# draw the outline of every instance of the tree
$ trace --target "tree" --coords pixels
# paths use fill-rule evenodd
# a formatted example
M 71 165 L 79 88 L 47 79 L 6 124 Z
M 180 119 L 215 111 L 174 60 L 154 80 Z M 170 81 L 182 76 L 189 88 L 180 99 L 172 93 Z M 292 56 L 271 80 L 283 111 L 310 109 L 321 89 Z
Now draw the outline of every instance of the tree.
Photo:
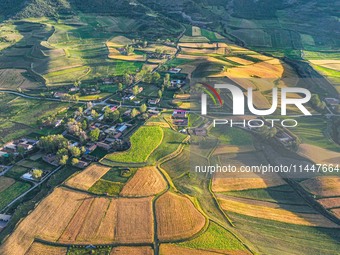
M 123 91 L 123 85 L 124 84 L 120 83 L 118 85 L 118 91 L 121 92 Z
M 159 81 L 161 77 L 159 73 L 158 72 L 154 72 L 152 75 L 152 82 L 154 83 L 158 83 L 158 81 Z
M 26 152 L 25 148 L 21 146 L 18 146 L 18 147 L 17 151 L 22 158 L 24 158 L 24 156 Z
M 35 179 L 40 179 L 42 177 L 43 173 L 43 171 L 39 169 L 34 169 L 32 172 L 32 177 Z
M 86 120 L 85 118 L 82 123 L 82 129 L 85 130 L 87 129 L 88 125 L 87 121 Z
M 139 114 L 138 113 L 137 109 L 133 108 L 130 115 L 133 119 L 135 117 Z
M 44 136 L 40 138 L 38 145 L 41 149 L 46 151 L 47 152 L 52 153 L 57 151 L 62 148 L 67 148 L 68 146 L 68 140 L 61 135 L 51 135 L 47 136 Z
M 138 85 L 135 85 L 132 90 L 133 95 L 135 95 L 135 96 L 139 93 L 139 89 Z
M 62 165 L 66 165 L 69 158 L 68 155 L 63 155 L 59 161 L 59 164 Z
M 73 158 L 71 162 L 72 165 L 74 166 L 78 164 L 79 162 L 80 161 L 76 158 Z
M 68 157 L 68 149 L 64 148 L 62 148 L 58 150 L 56 154 L 58 156 L 56 157 L 62 158 L 62 156 L 67 155 Z
M 88 109 L 92 109 L 93 105 L 92 102 L 87 102 L 87 107 Z
M 81 155 L 81 151 L 78 147 L 74 146 L 72 147 L 70 147 L 69 150 L 72 156 L 75 157 L 79 157 Z
M 277 133 L 277 129 L 275 127 L 271 128 L 267 126 L 264 126 L 258 129 L 260 136 L 261 136 L 266 139 L 269 139 L 274 137 Z
M 165 74 L 163 81 L 163 85 L 168 88 L 169 86 L 170 88 L 170 74 L 166 73 L 168 74 Z
M 129 85 L 131 85 L 132 81 L 132 79 L 131 75 L 127 72 L 125 74 L 124 72 L 123 79 L 124 84 Z
M 93 109 L 92 111 L 91 109 L 91 115 L 94 119 L 98 118 L 99 114 Z
M 120 116 L 120 112 L 117 110 L 113 111 L 108 107 L 106 107 L 104 112 L 104 116 L 106 120 L 114 121 L 118 120 Z
M 140 109 L 139 109 L 141 113 L 145 113 L 147 109 L 147 108 L 146 104 L 142 104 L 140 107 Z
M 98 141 L 100 133 L 100 131 L 97 127 L 96 129 L 91 130 L 89 134 L 89 136 L 91 140 L 91 141 L 96 142 L 94 141 Z
M 162 90 L 159 90 L 158 93 L 158 97 L 161 98 L 162 98 L 163 92 L 162 94 Z
M 324 110 L 326 106 L 326 104 L 322 101 L 321 100 L 318 94 L 313 94 L 311 97 L 310 103 L 313 104 L 311 105 L 321 110 Z
M 134 48 L 130 45 L 126 45 L 125 47 L 125 51 L 127 55 L 129 55 L 133 54 L 134 50 Z

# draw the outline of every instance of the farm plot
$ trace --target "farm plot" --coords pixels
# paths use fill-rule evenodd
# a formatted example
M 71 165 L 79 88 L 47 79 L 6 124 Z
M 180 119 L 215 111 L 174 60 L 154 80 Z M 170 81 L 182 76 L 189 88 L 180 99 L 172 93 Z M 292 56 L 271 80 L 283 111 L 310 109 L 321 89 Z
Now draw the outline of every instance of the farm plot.
M 162 128 L 155 126 L 145 126 L 138 129 L 130 138 L 131 147 L 128 151 L 116 153 L 111 154 L 105 157 L 107 159 L 111 161 L 118 162 L 126 162 L 141 163 L 145 162 L 153 151 L 161 144 L 163 137 L 163 132 Z M 141 147 L 144 150 L 140 150 Z
M 93 186 L 98 180 L 110 170 L 110 167 L 106 167 L 101 165 L 95 164 L 94 164 L 89 167 L 85 169 L 85 170 L 66 181 L 65 185 L 75 188 L 83 190 L 87 190 Z
M 243 173 L 243 175 L 239 173 L 218 173 L 214 175 L 212 183 L 212 190 L 215 192 L 221 192 L 241 190 L 261 188 L 264 188 L 286 184 L 284 180 L 278 175 L 274 173 L 259 176 L 255 173 Z M 262 154 L 258 152 L 256 153 L 247 153 L 237 154 L 233 156 L 225 157 L 227 156 L 218 156 L 218 159 L 221 163 L 221 165 L 227 165 L 229 164 L 236 167 L 238 170 L 242 166 L 254 166 L 259 165 L 266 162 Z
M 336 176 L 319 176 L 321 177 L 317 177 L 310 179 L 308 179 L 300 183 L 302 187 L 312 194 L 321 197 L 340 196 L 340 177 Z
M 29 249 L 25 255 L 60 255 L 67 254 L 67 248 L 65 247 L 51 246 L 44 244 L 36 242 L 34 242 Z
M 311 211 L 312 209 L 307 207 L 302 209 L 300 206 L 289 206 L 285 205 L 278 206 L 278 204 L 238 198 L 229 198 L 222 195 L 218 195 L 218 200 L 222 208 L 227 212 L 232 212 L 253 217 L 260 218 L 288 223 L 301 225 L 308 226 L 312 226 L 334 228 L 338 228 L 339 226 L 321 215 L 315 212 Z
M 249 254 L 248 252 L 244 251 L 238 251 L 234 252 L 230 251 L 226 252 L 220 251 L 212 251 L 200 249 L 195 249 L 177 246 L 172 244 L 161 244 L 160 247 L 160 253 L 163 255 L 174 255 L 172 254 L 181 255 L 193 255 L 191 254 L 200 255 L 244 255 Z
M 117 212 L 118 210 L 116 230 L 117 232 L 115 240 L 119 243 L 152 243 L 154 235 L 154 222 L 152 208 L 152 197 L 146 198 L 118 198 Z
M 327 209 L 338 208 L 340 207 L 340 197 L 331 197 L 329 198 L 324 198 L 316 200 L 323 206 L 323 207 Z
M 286 223 L 270 220 L 261 219 L 235 213 L 229 211 L 228 215 L 233 221 L 239 232 L 256 246 L 262 254 L 276 254 L 289 255 L 294 254 L 317 255 L 321 254 L 326 255 L 332 255 L 337 253 L 340 246 L 337 240 L 340 233 L 339 229 L 329 228 L 318 228 Z
M 42 239 L 52 241 L 56 241 L 62 233 L 76 211 L 82 203 L 88 196 L 84 194 L 76 192 L 71 192 L 63 188 L 57 188 L 54 192 L 41 202 L 36 209 L 23 220 L 16 228 L 12 234 L 3 244 L 0 248 L 0 254 L 13 255 L 24 254 L 30 247 L 35 237 L 39 237 Z
M 167 184 L 163 177 L 160 173 L 156 167 L 146 167 L 138 170 L 134 176 L 128 181 L 122 190 L 120 194 L 121 196 L 130 197 L 137 197 L 150 196 L 155 195 L 166 189 Z
M 193 204 L 188 198 L 169 192 L 167 192 L 157 199 L 155 204 L 156 210 L 156 215 L 158 230 L 158 238 L 162 241 L 172 241 L 179 240 L 191 237 L 198 233 L 205 225 L 206 221 L 205 217 L 197 210 Z
M 35 88 L 39 86 L 40 85 L 36 82 L 25 77 L 25 73 L 27 76 L 27 74 L 26 70 L 22 69 L 0 69 L 0 88 L 11 89 L 18 89 L 16 88 L 26 89 Z
M 133 255 L 153 255 L 154 253 L 153 249 L 150 247 L 145 246 L 135 247 L 121 246 L 117 246 L 119 247 L 114 247 L 111 251 L 110 255 Z
M 31 186 L 30 184 L 18 181 L 9 186 L 2 191 L 0 193 L 0 198 L 1 196 L 0 203 L 0 210 L 2 210 L 4 208 L 16 198 L 28 190 Z M 4 181 L 8 183 L 6 184 L 2 183 L 5 185 L 9 185 L 9 181 Z
M 339 162 L 340 154 L 339 152 L 335 152 L 321 147 L 309 144 L 301 144 L 299 145 L 298 154 L 305 157 L 318 164 L 338 164 Z
M 14 179 L 2 176 L 0 178 L 0 193 L 5 190 L 13 184 L 15 183 L 15 180 Z
M 210 222 L 207 230 L 202 234 L 196 238 L 185 242 L 180 243 L 179 242 L 177 246 L 195 249 L 203 250 L 208 251 L 212 251 L 224 254 L 250 254 L 245 248 L 243 244 L 233 235 L 227 230 L 213 222 Z
M 180 133 L 173 130 L 169 128 L 163 128 L 164 137 L 163 138 L 162 142 L 154 151 L 150 156 L 148 160 L 148 162 L 153 163 L 170 154 L 174 152 L 181 144 L 184 139 L 185 139 L 186 135 Z M 157 126 L 160 126 L 160 123 L 158 121 Z M 165 122 L 161 122 L 164 123 L 167 125 L 169 125 Z

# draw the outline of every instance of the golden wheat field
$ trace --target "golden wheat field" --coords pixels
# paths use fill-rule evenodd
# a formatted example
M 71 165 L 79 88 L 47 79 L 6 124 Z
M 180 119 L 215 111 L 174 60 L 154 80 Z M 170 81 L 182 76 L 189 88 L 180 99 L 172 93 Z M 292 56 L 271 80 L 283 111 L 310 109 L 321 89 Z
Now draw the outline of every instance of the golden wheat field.
M 64 183 L 68 186 L 82 190 L 87 190 L 91 187 L 104 175 L 110 170 L 110 167 L 106 167 L 101 165 L 95 164 L 93 164 L 78 174 L 72 177 Z
M 118 201 L 117 210 L 118 212 L 116 226 L 116 232 L 117 230 L 116 238 L 117 242 L 122 243 L 152 243 L 154 234 L 154 222 L 152 208 L 152 197 L 145 198 L 120 198 Z
M 335 208 L 337 209 L 332 209 L 330 210 L 336 217 L 340 219 L 340 208 Z
M 255 150 L 255 149 L 253 145 L 242 146 L 224 145 L 220 145 L 218 146 L 217 146 L 213 153 L 213 155 L 231 154 L 236 153 L 240 153 L 251 152 Z
M 130 197 L 139 197 L 150 196 L 155 195 L 161 192 L 167 188 L 167 184 L 163 177 L 160 173 L 156 167 L 145 167 L 139 169 L 135 175 L 128 181 L 122 190 L 120 194 L 121 196 Z
M 315 195 L 322 197 L 336 196 L 340 196 L 340 177 L 336 176 L 320 176 L 314 178 L 308 179 L 302 182 L 301 181 L 302 188 L 303 187 L 309 192 Z
M 42 201 L 33 212 L 26 217 L 16 228 L 12 234 L 6 240 L 0 248 L 0 254 L 9 255 L 16 255 L 25 254 L 33 242 L 35 237 L 50 241 L 57 241 L 57 240 L 67 226 L 72 217 L 84 200 L 88 198 L 88 195 L 78 192 L 71 192 L 64 188 L 57 188 L 54 192 Z
M 299 145 L 298 154 L 305 157 L 318 164 L 337 164 L 339 163 L 340 153 L 328 150 L 314 145 L 308 144 L 301 144 Z
M 153 255 L 154 253 L 153 249 L 150 247 L 146 246 L 134 247 L 121 246 L 117 247 L 114 247 L 111 251 L 110 255 Z
M 331 197 L 333 198 L 324 198 L 316 200 L 321 204 L 321 205 L 327 209 L 336 208 L 340 207 L 340 197 L 333 197 L 335 198 Z
M 67 253 L 67 248 L 65 247 L 50 246 L 36 242 L 34 242 L 29 249 L 25 255 L 63 255 Z
M 191 201 L 187 198 L 176 194 L 171 192 L 167 192 L 159 197 L 156 201 L 155 208 L 156 206 L 156 215 L 158 230 L 158 238 L 162 241 L 173 241 L 188 238 L 198 233 L 204 226 L 206 222 L 205 218 L 195 207 Z
M 246 251 L 213 251 L 207 250 L 195 249 L 177 246 L 172 244 L 161 244 L 160 247 L 160 254 L 165 255 L 247 255 L 252 254 Z
M 218 200 L 223 210 L 241 214 L 258 218 L 262 218 L 272 220 L 288 223 L 309 226 L 313 226 L 334 228 L 338 228 L 339 226 L 321 215 L 315 212 L 313 213 L 306 208 L 299 208 L 300 210 L 304 210 L 307 212 L 292 212 L 293 205 L 286 209 L 275 203 L 266 202 L 240 198 L 229 197 L 221 195 L 218 195 Z

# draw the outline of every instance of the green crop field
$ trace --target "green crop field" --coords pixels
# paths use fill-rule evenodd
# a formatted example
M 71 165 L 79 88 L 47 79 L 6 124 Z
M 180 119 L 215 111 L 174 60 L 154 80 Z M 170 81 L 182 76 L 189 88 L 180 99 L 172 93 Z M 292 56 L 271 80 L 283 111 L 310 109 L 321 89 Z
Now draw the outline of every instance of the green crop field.
M 120 152 L 111 154 L 106 157 L 108 159 L 115 162 L 127 162 L 140 163 L 145 162 L 153 151 L 159 146 L 162 141 L 163 137 L 163 131 L 160 127 L 154 126 L 146 126 L 140 128 L 130 137 L 131 147 L 128 151 L 124 152 Z
M 282 185 L 282 186 L 263 189 L 253 189 L 238 191 L 223 192 L 223 194 L 226 194 L 231 196 L 251 199 L 256 200 L 272 202 L 276 203 L 293 204 L 304 204 L 304 201 L 295 192 L 290 186 L 286 185 Z
M 97 194 L 106 194 L 112 196 L 118 195 L 121 191 L 124 185 L 120 183 L 108 181 L 106 180 L 99 180 L 88 190 L 91 192 Z
M 180 246 L 197 249 L 213 250 L 234 251 L 240 251 L 245 250 L 245 248 L 236 237 L 231 234 L 230 232 L 213 222 L 210 222 L 207 230 L 202 234 L 198 237 L 192 240 L 177 244 Z
M 241 234 L 249 240 L 264 254 L 281 254 L 285 255 L 292 254 L 305 254 L 316 255 L 320 254 L 327 255 L 336 255 L 340 247 L 339 243 L 337 241 L 340 237 L 340 231 L 337 229 L 333 229 L 308 227 L 268 220 L 260 219 L 229 212 L 228 214 L 235 223 L 236 228 L 238 228 Z
M 217 125 L 219 126 L 213 127 L 211 128 L 210 133 L 211 135 L 216 137 L 217 138 L 223 143 L 225 143 L 231 145 L 236 145 L 240 146 L 245 145 L 250 145 L 253 143 L 253 139 L 251 135 L 247 132 L 241 129 L 235 128 L 226 128 L 226 127 L 222 125 Z
M 158 147 L 150 156 L 148 162 L 153 163 L 175 151 L 180 145 L 186 136 L 183 134 L 176 132 L 171 129 L 167 128 L 163 128 L 164 137 L 163 138 L 162 142 Z
M 306 143 L 321 147 L 327 149 L 340 152 L 340 146 L 336 144 L 326 137 L 325 132 L 326 132 L 327 124 L 325 119 L 320 117 L 309 117 L 307 118 L 298 118 L 297 120 L 300 124 L 296 127 L 291 129 L 291 131 L 295 134 L 301 139 L 303 143 Z
M 29 189 L 31 186 L 30 184 L 22 182 L 15 182 L 15 183 L 0 193 L 0 198 L 1 196 L 0 203 L 0 211 L 16 198 Z

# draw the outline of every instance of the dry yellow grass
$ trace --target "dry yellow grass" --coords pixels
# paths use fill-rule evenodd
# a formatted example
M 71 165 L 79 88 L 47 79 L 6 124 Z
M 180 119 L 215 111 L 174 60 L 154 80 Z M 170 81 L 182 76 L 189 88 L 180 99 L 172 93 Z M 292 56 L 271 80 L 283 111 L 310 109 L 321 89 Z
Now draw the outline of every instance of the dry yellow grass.
M 172 241 L 179 240 L 191 237 L 196 234 L 204 227 L 206 219 L 195 207 L 191 201 L 187 198 L 170 192 L 167 192 L 158 198 L 155 205 L 156 211 L 158 238 L 162 241 Z
M 111 40 L 110 39 L 107 43 L 108 46 L 117 47 L 122 47 L 128 44 L 131 44 L 132 42 L 133 41 L 128 38 L 124 36 L 115 36 L 117 37 L 113 37 Z
M 135 54 L 129 55 L 123 55 L 119 53 L 120 54 L 113 53 L 112 54 L 110 50 L 110 54 L 107 56 L 111 59 L 121 60 L 130 61 L 145 61 L 146 59 L 144 55 L 139 55 Z
M 62 247 L 50 246 L 43 244 L 35 242 L 34 242 L 25 255 L 63 255 L 67 253 L 67 249 L 66 247 Z
M 117 215 L 118 213 L 117 208 L 118 200 L 116 199 L 112 199 L 110 204 L 106 212 L 105 216 L 102 220 L 99 227 L 98 228 L 97 234 L 96 236 L 97 240 L 101 240 L 102 243 L 110 243 L 115 237 Z
M 335 208 L 337 209 L 332 209 L 331 211 L 336 217 L 340 219 L 340 208 Z
M 336 207 L 340 207 L 340 197 L 336 197 L 332 198 L 324 198 L 316 200 L 321 204 L 321 205 L 327 209 L 336 208 Z
M 14 179 L 2 176 L 0 178 L 0 192 L 4 191 L 6 189 L 11 186 L 11 185 L 15 183 L 15 180 Z
M 212 190 L 215 192 L 219 192 L 232 191 L 252 189 L 263 188 L 282 185 L 287 183 L 276 173 L 269 173 L 265 175 L 253 173 L 225 173 L 216 173 L 213 178 L 212 185 Z M 236 169 L 240 169 L 243 166 L 258 166 L 266 162 L 261 153 L 252 152 L 250 153 L 244 153 L 233 155 L 219 157 L 222 165 L 227 165 L 229 164 L 236 167 Z
M 247 178 L 241 178 L 239 174 L 230 175 L 226 176 L 216 174 L 213 179 L 212 188 L 213 192 L 219 192 L 236 191 L 252 189 L 256 189 L 272 187 L 287 184 L 284 180 L 277 175 L 272 174 L 272 175 L 267 174 L 265 179 L 264 177 L 259 175 L 253 174 L 254 178 L 249 178 L 250 174 L 247 174 Z
M 186 48 L 196 48 L 200 49 L 209 48 L 217 48 L 217 43 L 205 43 L 201 42 L 203 43 L 181 43 L 177 44 L 181 47 Z M 227 45 L 223 43 L 219 43 L 218 46 L 221 47 L 228 47 Z
M 340 177 L 336 176 L 321 176 L 303 181 L 301 184 L 307 191 L 315 195 L 323 197 L 334 196 L 340 196 Z
M 177 99 L 189 99 L 191 95 L 189 94 L 176 94 L 175 97 Z
M 161 244 L 160 247 L 160 254 L 165 255 L 194 255 L 192 254 L 199 255 L 247 255 L 252 254 L 246 251 L 224 251 L 226 252 L 220 251 L 215 251 L 217 252 L 206 250 L 194 249 L 190 248 L 182 247 L 171 244 Z
M 233 153 L 237 153 L 250 152 L 255 150 L 255 149 L 252 145 L 242 146 L 223 145 L 222 145 L 221 145 L 217 147 L 216 148 L 213 153 L 213 155 L 229 154 Z
M 321 215 L 317 213 L 294 213 L 288 210 L 282 208 L 276 207 L 275 208 L 262 205 L 264 204 L 261 201 L 249 200 L 246 203 L 247 199 L 219 197 L 218 200 L 222 208 L 228 212 L 233 212 L 241 214 L 258 218 L 262 218 L 272 220 L 288 223 L 309 226 L 313 226 L 335 228 L 339 228 L 339 226 Z
M 82 225 L 82 226 L 76 239 L 78 243 L 81 242 L 89 243 L 98 242 L 98 243 L 102 242 L 102 240 L 97 238 L 97 236 L 98 230 L 104 217 L 106 217 L 106 212 L 110 203 L 110 200 L 105 198 L 95 198 L 91 206 L 86 215 L 86 219 Z M 112 220 L 115 218 L 111 219 Z
M 149 126 L 158 126 L 164 128 L 170 128 L 169 124 L 165 122 L 154 122 L 150 121 L 148 122 L 144 125 Z
M 332 69 L 338 71 L 340 71 L 340 60 L 334 60 L 331 59 L 327 60 L 310 60 L 309 62 L 313 63 L 312 64 L 321 66 L 327 68 Z
M 270 79 L 276 79 L 281 77 L 283 73 L 284 69 L 283 66 L 279 60 L 275 59 L 271 60 L 270 60 L 257 63 L 250 65 L 231 68 L 228 69 L 227 72 L 229 78 L 245 78 L 256 77 Z
M 201 29 L 199 27 L 193 26 L 192 27 L 192 36 L 201 36 Z
M 152 207 L 152 197 L 145 198 L 119 198 L 117 208 L 118 213 L 117 217 L 116 234 L 116 241 L 119 243 L 152 243 L 154 235 L 154 223 Z
M 101 165 L 95 164 L 93 164 L 78 174 L 66 181 L 65 185 L 82 190 L 86 190 L 86 191 L 91 187 L 104 175 L 110 170 L 110 167 L 106 167 Z
M 126 184 L 122 190 L 120 194 L 121 196 L 132 197 L 139 197 L 150 196 L 155 195 L 161 192 L 167 188 L 167 184 L 163 177 L 160 173 L 156 167 L 152 166 L 153 167 L 148 167 L 140 168 L 137 172 Z
M 238 63 L 242 65 L 250 65 L 254 63 L 254 62 L 238 57 L 228 57 L 225 59 L 227 59 L 234 62 Z
M 89 196 L 79 192 L 70 191 L 64 188 L 57 188 L 54 192 L 41 202 L 35 210 L 30 214 L 18 225 L 14 231 L 2 245 L 0 248 L 0 254 L 7 255 L 16 255 L 25 254 L 33 242 L 35 237 L 38 237 L 45 240 L 55 242 L 66 227 L 76 211 L 82 203 Z
M 339 163 L 340 153 L 328 150 L 314 145 L 308 144 L 300 144 L 298 151 L 298 154 L 305 157 L 318 164 L 337 164 Z
M 111 251 L 110 255 L 153 255 L 154 253 L 153 249 L 150 247 L 146 246 L 134 247 L 121 246 L 117 247 L 114 247 Z
M 82 204 L 74 215 L 70 222 L 68 224 L 66 228 L 63 232 L 63 233 L 58 240 L 58 242 L 63 243 L 75 243 L 76 240 L 80 230 L 83 224 L 86 219 L 87 214 L 94 200 L 93 198 L 89 198 L 85 200 L 84 200 Z

